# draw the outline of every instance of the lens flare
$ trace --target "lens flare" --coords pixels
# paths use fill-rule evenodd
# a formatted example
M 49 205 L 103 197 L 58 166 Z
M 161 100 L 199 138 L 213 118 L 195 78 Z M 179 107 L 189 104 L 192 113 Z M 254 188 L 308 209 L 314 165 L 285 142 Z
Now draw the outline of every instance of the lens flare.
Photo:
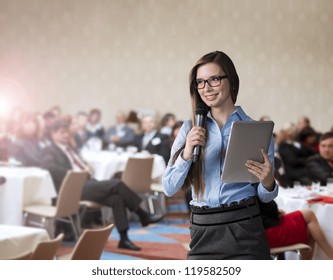
M 21 108 L 25 111 L 29 111 L 30 109 L 30 105 L 25 91 L 22 86 L 19 85 L 16 81 L 3 77 L 0 76 L 0 115 L 3 117 L 10 117 L 11 112 L 16 108 Z
M 4 116 L 8 115 L 9 111 L 9 108 L 10 106 L 5 98 L 3 98 L 1 92 L 0 94 L 0 116 Z
M 23 87 L 19 85 L 16 81 L 0 76 L 0 121 L 2 125 L 2 129 L 0 130 L 5 130 L 8 135 L 15 135 L 18 130 L 21 126 L 24 120 L 24 112 L 30 112 L 30 103 L 27 97 L 27 95 Z

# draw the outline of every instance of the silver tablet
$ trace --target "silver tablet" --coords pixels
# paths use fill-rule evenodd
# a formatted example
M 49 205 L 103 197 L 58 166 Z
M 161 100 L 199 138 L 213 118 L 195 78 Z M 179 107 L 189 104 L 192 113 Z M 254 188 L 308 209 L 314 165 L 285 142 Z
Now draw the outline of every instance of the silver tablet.
M 260 181 L 248 171 L 245 165 L 247 160 L 252 160 L 260 162 L 263 162 L 263 157 L 261 153 L 261 147 L 267 152 L 271 141 L 274 124 L 272 121 L 235 121 L 232 125 L 225 157 L 222 176 L 222 181 L 226 183 L 237 182 L 247 182 L 254 183 Z

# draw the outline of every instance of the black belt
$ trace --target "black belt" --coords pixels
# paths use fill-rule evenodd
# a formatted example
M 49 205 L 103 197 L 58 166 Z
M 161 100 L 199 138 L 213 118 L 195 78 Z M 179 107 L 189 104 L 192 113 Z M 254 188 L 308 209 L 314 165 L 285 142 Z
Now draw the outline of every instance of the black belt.
M 238 203 L 232 203 L 229 205 L 221 205 L 221 207 L 214 208 L 206 207 L 201 207 L 191 206 L 191 215 L 190 220 L 193 225 L 202 225 L 207 226 L 222 225 L 230 223 L 238 222 L 246 220 L 260 216 L 260 212 L 255 196 L 245 200 Z

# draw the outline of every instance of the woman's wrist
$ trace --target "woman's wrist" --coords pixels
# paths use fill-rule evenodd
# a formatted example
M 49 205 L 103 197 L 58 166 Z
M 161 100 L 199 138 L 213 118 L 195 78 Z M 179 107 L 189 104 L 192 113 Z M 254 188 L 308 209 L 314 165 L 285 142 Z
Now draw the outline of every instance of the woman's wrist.
M 263 186 L 269 191 L 273 191 L 275 187 L 275 180 L 273 179 L 271 183 L 263 183 Z
M 187 152 L 189 151 L 183 150 L 183 152 L 181 154 L 182 158 L 186 161 L 190 160 L 191 158 L 192 160 L 192 153 Z

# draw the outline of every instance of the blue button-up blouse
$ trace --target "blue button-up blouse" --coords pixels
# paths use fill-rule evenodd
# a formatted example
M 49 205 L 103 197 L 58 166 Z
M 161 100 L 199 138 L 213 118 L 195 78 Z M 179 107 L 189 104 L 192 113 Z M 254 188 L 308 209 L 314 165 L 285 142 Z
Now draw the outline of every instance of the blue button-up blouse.
M 205 190 L 203 195 L 198 198 L 192 190 L 192 199 L 191 204 L 195 206 L 201 206 L 218 207 L 222 204 L 230 204 L 231 202 L 243 200 L 248 197 L 257 195 L 262 202 L 268 202 L 274 199 L 278 193 L 278 186 L 276 183 L 272 191 L 268 191 L 262 184 L 240 183 L 225 183 L 221 181 L 221 177 L 225 154 L 228 143 L 231 126 L 234 121 L 251 121 L 252 119 L 244 113 L 241 107 L 237 106 L 235 111 L 231 114 L 225 125 L 220 129 L 218 125 L 208 112 L 207 121 L 208 136 L 205 148 L 204 175 Z M 173 165 L 171 161 L 175 152 L 179 150 L 181 146 L 185 143 L 187 134 L 191 128 L 191 121 L 187 120 L 182 126 L 173 144 L 171 151 L 171 157 L 166 169 L 163 174 L 162 179 L 164 191 L 167 196 L 171 196 L 177 192 L 183 185 L 193 160 L 184 160 L 180 154 Z M 272 137 L 268 152 L 268 155 L 274 171 L 274 142 Z

